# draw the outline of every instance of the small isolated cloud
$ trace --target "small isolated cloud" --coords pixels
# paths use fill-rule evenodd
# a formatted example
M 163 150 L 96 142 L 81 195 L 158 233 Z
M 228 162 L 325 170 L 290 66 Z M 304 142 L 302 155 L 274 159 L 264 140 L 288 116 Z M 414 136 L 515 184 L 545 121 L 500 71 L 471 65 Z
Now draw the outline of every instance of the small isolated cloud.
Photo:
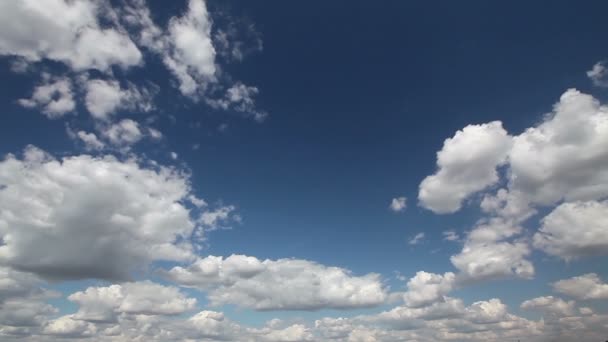
M 602 87 L 608 87 L 608 68 L 606 68 L 606 61 L 601 61 L 594 64 L 591 70 L 587 71 L 587 75 L 591 80 L 595 86 Z
M 450 230 L 442 232 L 443 238 L 444 240 L 449 241 L 457 241 L 461 238 L 460 237 L 454 230 Z
M 404 212 L 407 207 L 407 198 L 405 197 L 396 197 L 398 198 L 393 198 L 388 208 L 394 212 Z
M 422 242 L 425 236 L 425 233 L 421 232 L 420 232 L 410 239 L 408 240 L 408 244 L 411 245 L 416 245 Z
M 36 86 L 30 98 L 19 99 L 18 102 L 21 106 L 28 108 L 40 108 L 42 113 L 50 119 L 54 119 L 62 117 L 67 113 L 74 111 L 76 105 L 72 88 L 72 83 L 70 79 L 66 77 L 52 77 L 47 74 L 43 74 L 43 81 L 41 85 Z

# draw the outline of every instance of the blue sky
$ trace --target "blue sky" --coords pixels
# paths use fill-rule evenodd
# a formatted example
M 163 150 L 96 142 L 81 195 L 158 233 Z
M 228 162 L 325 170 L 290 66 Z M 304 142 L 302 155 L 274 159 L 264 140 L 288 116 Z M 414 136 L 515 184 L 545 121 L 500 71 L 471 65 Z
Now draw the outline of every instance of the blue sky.
M 374 341 L 571 340 L 595 341 L 608 335 L 608 259 L 608 109 L 604 105 L 608 83 L 605 6 L 600 1 L 536 3 L 349 1 L 317 2 L 175 1 L 28 1 L 0 4 L 0 105 L 5 117 L 0 128 L 0 271 L 8 281 L 0 287 L 0 335 L 8 340 L 25 336 L 32 340 L 51 341 L 66 338 L 98 340 Z

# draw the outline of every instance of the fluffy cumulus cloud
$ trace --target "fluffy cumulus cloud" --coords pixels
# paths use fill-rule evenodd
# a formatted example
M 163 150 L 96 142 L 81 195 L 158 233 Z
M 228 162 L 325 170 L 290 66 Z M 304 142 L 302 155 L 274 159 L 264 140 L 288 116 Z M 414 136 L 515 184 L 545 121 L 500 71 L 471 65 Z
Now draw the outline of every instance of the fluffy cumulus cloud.
M 163 167 L 147 168 L 132 159 L 121 161 L 112 156 L 96 157 L 84 155 L 55 159 L 37 148 L 27 147 L 22 160 L 10 154 L 0 164 L 0 233 L 3 243 L 0 247 L 0 263 L 16 269 L 33 272 L 48 278 L 92 278 L 124 279 L 129 277 L 129 272 L 155 260 L 189 260 L 194 257 L 190 238 L 196 229 L 196 223 L 183 203 L 191 193 L 189 182 L 186 176 L 175 170 Z
M 459 131 L 451 138 L 446 139 L 442 148 L 437 154 L 437 161 L 438 171 L 433 175 L 426 177 L 420 185 L 419 198 L 421 205 L 437 213 L 451 213 L 459 210 L 464 200 L 472 194 L 484 189 L 498 181 L 497 167 L 506 161 L 507 155 L 512 143 L 511 138 L 504 129 L 501 122 L 496 121 L 490 123 L 478 125 L 470 125 Z
M 177 266 L 165 273 L 168 278 L 184 286 L 195 287 L 207 292 L 208 297 L 213 305 L 232 304 L 258 310 L 315 310 L 323 308 L 336 308 L 341 309 L 376 306 L 383 303 L 387 297 L 387 293 L 377 274 L 369 274 L 362 276 L 354 276 L 347 270 L 336 267 L 329 267 L 305 260 L 292 259 L 264 260 L 242 255 L 233 255 L 226 258 L 211 256 L 198 260 L 187 268 Z
M 570 88 L 560 98 L 552 110 L 538 125 L 529 128 L 519 135 L 511 136 L 506 133 L 499 122 L 468 126 L 446 142 L 437 157 L 438 171 L 421 182 L 419 197 L 421 205 L 438 213 L 454 212 L 460 208 L 464 200 L 475 193 L 486 191 L 479 205 L 485 215 L 466 235 L 462 251 L 451 257 L 452 264 L 460 271 L 460 280 L 475 280 L 509 276 L 529 278 L 534 274 L 534 267 L 528 259 L 532 246 L 566 260 L 586 256 L 604 254 L 608 246 L 605 232 L 607 208 L 604 200 L 608 195 L 608 109 L 593 97 Z M 531 240 L 520 226 L 542 207 L 551 207 L 559 205 L 540 222 L 540 228 Z M 500 181 L 497 169 L 501 164 L 505 167 L 503 187 L 494 192 L 485 190 Z
M 558 281 L 553 284 L 554 291 L 582 300 L 603 299 L 608 299 L 608 284 L 603 282 L 597 274 L 594 273 L 590 273 L 579 276 Z
M 69 300 L 79 305 L 79 311 L 74 315 L 75 319 L 93 322 L 115 322 L 119 314 L 170 315 L 177 315 L 192 310 L 196 304 L 196 299 L 188 298 L 175 287 L 165 286 L 147 281 L 143 281 L 103 287 L 89 287 L 85 291 L 77 292 L 69 296 Z
M 520 191 L 532 204 L 550 205 L 562 200 L 568 201 L 601 199 L 608 195 L 608 109 L 600 104 L 599 100 L 571 88 L 561 96 L 553 111 L 540 125 L 528 129 L 520 135 L 514 138 L 514 144 L 509 156 L 510 160 L 510 191 Z
M 534 245 L 547 253 L 567 260 L 586 256 L 608 254 L 608 201 L 598 202 L 594 201 L 582 202 L 563 203 L 542 219 L 542 224 L 539 230 L 534 236 Z
M 487 221 L 482 221 L 472 230 L 467 234 L 462 251 L 450 258 L 451 262 L 460 272 L 460 279 L 464 282 L 515 276 L 526 278 L 531 278 L 534 274 L 534 266 L 525 258 L 532 252 L 527 242 L 519 240 L 515 241 L 506 241 L 511 237 L 515 236 L 521 232 L 521 228 L 512 222 L 495 218 Z
M 419 271 L 415 276 L 408 281 L 407 286 L 407 291 L 404 295 L 404 302 L 410 307 L 417 307 L 430 304 L 444 299 L 444 296 L 448 294 L 454 287 L 455 283 L 455 276 L 453 272 L 448 272 L 443 275 Z
M 521 304 L 521 308 L 527 310 L 534 310 L 539 311 L 548 316 L 552 317 L 571 316 L 575 314 L 575 301 L 566 301 L 562 299 L 551 296 L 546 296 L 544 297 L 539 297 L 525 301 Z
M 198 87 L 203 86 L 208 82 L 215 80 L 217 68 L 215 62 L 216 51 L 212 44 L 211 35 L 211 21 L 204 0 L 189 0 L 188 5 L 188 9 L 184 16 L 171 18 L 168 29 L 170 46 L 172 51 L 163 58 L 166 65 L 178 79 L 180 84 L 179 90 L 186 95 L 192 95 L 196 92 Z
M 34 0 L 10 1 L 0 3 L 0 54 L 21 57 L 30 62 L 34 62 L 46 59 L 62 62 L 76 70 L 95 69 L 106 72 L 114 65 L 125 68 L 141 64 L 142 54 L 125 31 L 115 27 L 105 28 L 100 23 L 100 16 L 111 21 L 111 8 L 103 1 L 82 0 L 78 1 L 53 0 L 42 3 Z
M 52 77 L 47 74 L 43 74 L 43 84 L 36 86 L 30 98 L 19 99 L 18 102 L 21 106 L 28 108 L 40 108 L 42 113 L 49 118 L 54 119 L 59 118 L 70 112 L 74 111 L 76 105 L 72 88 L 72 83 L 70 79 L 65 77 Z

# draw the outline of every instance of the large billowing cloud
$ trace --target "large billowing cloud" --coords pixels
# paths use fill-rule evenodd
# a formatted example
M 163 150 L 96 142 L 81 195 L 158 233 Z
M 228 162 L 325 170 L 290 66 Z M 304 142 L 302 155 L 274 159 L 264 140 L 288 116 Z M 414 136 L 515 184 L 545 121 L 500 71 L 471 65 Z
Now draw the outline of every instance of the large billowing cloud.
M 96 157 L 84 155 L 55 159 L 37 148 L 27 147 L 22 160 L 10 154 L 0 164 L 0 233 L 3 243 L 0 247 L 0 263 L 20 270 L 32 272 L 48 278 L 86 278 L 127 279 L 131 271 L 138 269 L 155 260 L 190 260 L 194 258 L 193 247 L 190 238 L 195 231 L 197 223 L 184 203 L 192 193 L 187 176 L 167 167 L 146 168 L 133 159 L 122 161 L 110 156 Z
M 4 1 L 0 3 L 0 54 L 18 56 L 22 57 L 29 61 L 38 61 L 46 59 L 62 62 L 76 70 L 95 69 L 107 72 L 113 64 L 125 68 L 140 64 L 142 60 L 142 54 L 126 32 L 118 28 L 104 28 L 100 23 L 99 18 L 111 19 L 111 10 L 105 1 L 80 0 L 76 1 L 52 0 L 43 2 L 32 0 L 22 1 Z
M 198 260 L 187 268 L 175 267 L 166 273 L 167 277 L 184 286 L 195 287 L 208 292 L 208 297 L 213 305 L 232 304 L 258 310 L 315 310 L 323 308 L 336 308 L 340 309 L 366 307 L 382 304 L 386 300 L 387 294 L 378 274 L 369 274 L 362 276 L 352 276 L 348 270 L 336 267 L 329 267 L 305 260 L 292 259 L 264 260 L 241 255 L 233 255 L 226 258 L 211 256 Z

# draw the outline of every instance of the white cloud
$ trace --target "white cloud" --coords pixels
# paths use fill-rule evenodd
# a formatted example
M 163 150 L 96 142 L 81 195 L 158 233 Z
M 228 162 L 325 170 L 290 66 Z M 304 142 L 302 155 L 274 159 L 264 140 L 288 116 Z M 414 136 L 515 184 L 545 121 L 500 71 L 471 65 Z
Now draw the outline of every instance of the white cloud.
M 410 239 L 408 240 L 408 244 L 410 245 L 414 245 L 418 244 L 422 242 L 425 236 L 426 235 L 422 232 L 418 233 Z
M 592 69 L 586 72 L 587 76 L 591 79 L 594 85 L 600 87 L 608 87 L 608 70 L 606 67 L 605 62 L 601 61 L 596 63 L 592 68 Z
M 542 221 L 543 226 L 534 236 L 533 246 L 553 255 L 566 259 L 589 255 L 602 254 L 606 248 L 608 240 L 600 227 L 605 209 L 603 202 L 593 202 L 608 197 L 608 110 L 591 96 L 570 88 L 563 94 L 551 113 L 547 114 L 541 123 L 513 137 L 508 136 L 499 122 L 467 127 L 445 142 L 444 147 L 438 154 L 439 171 L 421 182 L 419 198 L 422 205 L 436 212 L 452 212 L 459 209 L 464 199 L 498 181 L 496 166 L 505 164 L 505 186 L 494 194 L 486 193 L 480 204 L 482 210 L 490 216 L 480 221 L 467 236 L 463 249 L 460 253 L 451 257 L 451 261 L 465 279 L 474 280 L 514 275 L 529 279 L 534 273 L 533 265 L 526 259 L 530 253 L 529 240 L 522 233 L 521 224 L 535 213 L 537 207 L 554 205 L 564 202 Z M 466 190 L 450 192 L 454 189 Z
M 184 261 L 193 259 L 192 245 L 188 239 L 195 232 L 196 223 L 191 219 L 189 210 L 181 204 L 190 194 L 189 180 L 184 175 L 170 168 L 160 167 L 153 169 L 144 168 L 135 160 L 120 161 L 111 156 L 93 157 L 86 155 L 68 157 L 58 160 L 33 147 L 27 147 L 23 160 L 9 154 L 0 164 L 0 226 L 0 234 L 3 238 L 3 243 L 0 247 L 0 263 L 22 270 L 30 271 L 49 278 L 87 278 L 126 279 L 133 270 L 141 268 L 153 260 L 177 260 Z
M 206 101 L 211 107 L 226 110 L 233 110 L 244 113 L 251 114 L 256 121 L 261 122 L 267 117 L 268 113 L 256 109 L 254 97 L 259 93 L 258 87 L 248 86 L 240 82 L 237 82 L 229 88 L 223 98 L 215 99 L 211 98 L 207 98 Z
M 532 204 L 551 205 L 560 201 L 595 200 L 608 196 L 608 110 L 590 95 L 584 94 L 571 88 L 563 94 L 553 110 L 540 125 L 528 129 L 520 135 L 515 137 L 513 147 L 509 156 L 510 164 L 510 192 L 519 190 Z
M 549 254 L 557 256 L 566 260 L 587 256 L 608 254 L 608 207 L 608 202 L 588 201 L 590 202 L 579 202 L 563 203 L 542 219 L 542 226 L 534 236 L 534 246 Z
M 189 0 L 188 9 L 184 16 L 171 18 L 168 28 L 168 39 L 170 52 L 164 55 L 164 62 L 167 67 L 177 78 L 180 84 L 179 88 L 183 95 L 195 96 L 200 87 L 205 87 L 207 83 L 216 81 L 216 69 L 215 60 L 216 52 L 211 41 L 211 22 L 204 0 Z
M 232 304 L 258 310 L 315 310 L 325 308 L 337 308 L 342 309 L 368 307 L 382 304 L 387 298 L 386 290 L 381 282 L 378 274 L 369 274 L 362 276 L 352 276 L 348 270 L 336 267 L 329 267 L 305 260 L 291 259 L 267 260 L 262 261 L 254 257 L 239 255 L 233 255 L 226 258 L 211 256 L 198 260 L 187 268 L 175 267 L 166 273 L 167 277 L 184 286 L 194 287 L 207 291 L 209 300 L 213 305 Z
M 165 286 L 147 281 L 143 281 L 103 287 L 90 287 L 83 291 L 74 293 L 67 298 L 79 305 L 79 311 L 74 315 L 74 319 L 96 322 L 115 322 L 119 314 L 144 315 L 177 315 L 194 309 L 197 301 L 193 298 L 188 298 L 175 287 Z
M 118 110 L 125 109 L 132 111 L 148 112 L 154 109 L 153 98 L 158 90 L 154 88 L 138 88 L 134 85 L 129 83 L 127 88 L 122 88 L 117 80 L 107 80 L 95 79 L 86 81 L 86 87 L 85 104 L 87 109 L 94 118 L 102 120 L 109 120 L 111 115 Z
M 99 140 L 95 134 L 93 133 L 89 133 L 82 131 L 78 131 L 76 134 L 78 138 L 79 139 L 85 144 L 85 148 L 88 150 L 100 150 L 104 148 L 105 144 Z
M 486 221 L 480 221 L 476 227 L 467 234 L 462 251 L 450 258 L 453 265 L 462 273 L 458 274 L 464 282 L 514 276 L 525 278 L 531 278 L 534 274 L 534 266 L 526 258 L 531 252 L 527 242 L 523 241 L 515 241 L 511 242 L 506 240 L 521 233 L 521 227 L 510 221 L 498 218 L 494 218 Z
M 442 232 L 443 238 L 444 240 L 451 241 L 457 241 L 461 238 L 460 237 L 456 232 L 452 230 L 450 230 Z
M 116 123 L 108 126 L 102 129 L 102 133 L 104 137 L 108 139 L 112 144 L 119 146 L 127 146 L 136 143 L 144 137 L 139 127 L 138 123 L 130 119 L 124 119 Z
M 76 319 L 70 315 L 66 315 L 50 321 L 44 328 L 43 334 L 59 337 L 68 338 L 81 338 L 94 336 L 97 332 L 95 325 L 87 322 Z
M 86 0 L 77 1 L 51 0 L 43 2 L 31 0 L 5 1 L 0 3 L 0 54 L 20 56 L 31 62 L 48 59 L 65 63 L 75 70 L 96 69 L 107 72 L 113 64 L 125 69 L 141 63 L 142 55 L 126 32 L 116 27 L 102 28 L 99 19 L 110 11 L 106 2 Z
M 389 207 L 392 211 L 396 212 L 400 212 L 404 211 L 407 207 L 407 201 L 406 197 L 396 197 L 398 198 L 393 198 L 391 202 Z
M 581 300 L 602 299 L 608 299 L 608 284 L 602 282 L 602 281 L 598 275 L 594 273 L 590 273 L 579 276 L 558 281 L 552 284 L 555 291 Z
M 464 200 L 474 193 L 480 191 L 497 182 L 499 178 L 496 169 L 500 165 L 506 161 L 507 154 L 511 146 L 511 138 L 503 128 L 501 122 L 496 121 L 480 125 L 470 125 L 459 131 L 453 137 L 445 140 L 442 150 L 437 153 L 437 161 L 438 171 L 433 175 L 426 177 L 420 184 L 419 195 L 420 205 L 437 213 L 451 213 L 459 210 Z
M 59 78 L 54 78 L 49 75 L 43 74 L 43 84 L 36 86 L 30 98 L 17 100 L 19 104 L 27 108 L 34 108 L 39 107 L 44 115 L 52 119 L 59 118 L 70 112 L 74 111 L 76 105 L 73 97 L 72 84 L 71 80 L 65 77 Z
M 575 301 L 569 301 L 567 302 L 562 299 L 551 296 L 546 296 L 544 297 L 539 297 L 529 300 L 525 301 L 521 304 L 521 308 L 527 310 L 534 310 L 539 311 L 546 315 L 551 317 L 555 317 L 570 316 L 575 314 Z
M 415 276 L 408 281 L 407 286 L 408 290 L 404 295 L 404 302 L 410 307 L 418 307 L 428 305 L 441 300 L 454 288 L 455 276 L 453 272 L 448 272 L 443 275 L 419 271 Z

